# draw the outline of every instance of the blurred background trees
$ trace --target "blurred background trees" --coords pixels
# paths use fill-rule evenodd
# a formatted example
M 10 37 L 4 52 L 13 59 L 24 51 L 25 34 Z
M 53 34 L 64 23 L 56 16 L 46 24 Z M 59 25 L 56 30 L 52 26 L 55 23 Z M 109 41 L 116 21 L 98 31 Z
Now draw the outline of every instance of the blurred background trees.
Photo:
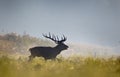
M 16 33 L 10 33 L 6 34 L 0 35 L 0 53 L 4 53 L 15 54 L 19 53 L 22 54 L 28 54 L 28 51 L 30 47 L 36 46 L 40 46 L 45 45 L 43 46 L 55 45 L 53 43 L 47 40 L 39 38 L 33 37 L 28 34 L 20 35 Z

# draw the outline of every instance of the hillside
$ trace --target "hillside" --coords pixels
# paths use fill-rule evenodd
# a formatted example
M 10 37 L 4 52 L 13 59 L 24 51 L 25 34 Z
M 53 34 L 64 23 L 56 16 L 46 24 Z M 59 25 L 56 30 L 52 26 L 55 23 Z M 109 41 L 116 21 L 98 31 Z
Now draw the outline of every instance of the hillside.
M 62 52 L 62 55 L 68 56 L 72 56 L 77 55 L 75 56 L 89 57 L 87 56 L 92 57 L 104 57 L 105 58 L 115 56 L 119 56 L 120 55 L 117 51 L 116 53 L 116 49 L 115 51 L 116 48 L 104 46 L 99 45 L 87 44 L 83 44 L 79 43 L 81 44 L 72 43 L 70 44 L 69 45 L 69 49 L 64 52 Z
M 10 33 L 6 34 L 0 35 L 0 54 L 4 54 L 13 55 L 13 54 L 16 55 L 14 54 L 23 55 L 28 55 L 30 54 L 28 50 L 29 50 L 29 48 L 36 46 L 55 46 L 54 42 L 51 41 L 46 39 L 33 37 L 27 34 L 21 35 L 20 35 L 16 33 Z M 86 44 L 79 44 L 71 43 L 67 43 L 68 47 L 69 46 L 68 50 L 66 50 L 60 53 L 62 54 L 59 54 L 65 57 L 74 56 L 72 55 L 85 56 L 100 57 L 106 57 L 117 56 L 115 55 L 119 56 L 119 54 L 118 54 L 114 51 L 118 51 L 119 50 L 119 46 L 118 48 L 114 47 L 115 48 L 102 46 L 98 45 Z
M 27 34 L 21 35 L 14 33 L 7 33 L 9 34 L 0 35 L 0 53 L 3 54 L 29 54 L 28 49 L 35 46 L 39 46 L 37 45 L 42 46 L 43 45 L 44 46 L 53 45 L 53 43 L 48 41 L 48 40 L 43 39 L 39 38 L 33 37 Z

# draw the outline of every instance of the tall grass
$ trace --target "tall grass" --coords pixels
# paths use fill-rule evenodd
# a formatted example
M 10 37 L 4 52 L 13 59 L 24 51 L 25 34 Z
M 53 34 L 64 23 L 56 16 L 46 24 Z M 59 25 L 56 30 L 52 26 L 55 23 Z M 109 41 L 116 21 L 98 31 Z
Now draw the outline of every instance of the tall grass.
M 29 62 L 28 63 L 27 58 L 22 58 L 22 57 L 16 60 L 17 59 L 6 57 L 8 56 L 2 56 L 0 59 L 0 77 L 120 77 L 120 58 L 115 58 L 103 59 L 95 58 L 97 59 L 91 58 L 86 58 L 74 57 L 66 59 L 62 58 L 61 58 L 58 60 L 48 60 L 46 61 L 42 58 L 35 58 L 33 61 Z

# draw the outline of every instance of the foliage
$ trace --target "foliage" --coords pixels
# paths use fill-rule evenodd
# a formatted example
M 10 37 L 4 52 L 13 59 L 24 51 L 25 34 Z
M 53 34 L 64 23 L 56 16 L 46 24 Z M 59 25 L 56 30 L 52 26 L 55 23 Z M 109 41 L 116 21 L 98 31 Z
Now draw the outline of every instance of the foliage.
M 3 55 L 0 59 L 0 77 L 120 77 L 120 58 L 101 59 L 97 58 L 96 59 L 92 58 L 86 58 L 74 57 L 66 59 L 62 58 L 61 58 L 58 60 L 48 60 L 46 61 L 42 58 L 35 58 L 33 61 L 29 62 L 28 63 L 27 58 L 24 58 L 22 57 L 16 60 L 16 59 L 10 57 L 4 56 Z

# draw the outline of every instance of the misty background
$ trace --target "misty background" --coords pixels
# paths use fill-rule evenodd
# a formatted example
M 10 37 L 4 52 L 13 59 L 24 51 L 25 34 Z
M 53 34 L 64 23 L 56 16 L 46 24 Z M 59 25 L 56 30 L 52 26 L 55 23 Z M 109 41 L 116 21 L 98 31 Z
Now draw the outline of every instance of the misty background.
M 42 33 L 46 33 L 50 32 L 56 35 L 62 36 L 60 35 L 64 34 L 68 38 L 66 42 L 70 44 L 71 49 L 69 49 L 73 52 L 74 51 L 81 51 L 81 53 L 90 50 L 92 53 L 93 49 L 96 52 L 107 51 L 112 54 L 115 53 L 120 53 L 120 34 L 119 36 L 120 30 L 120 0 L 0 0 L 0 34 L 1 34 L 13 32 L 23 35 L 22 34 L 26 33 L 31 35 L 35 37 L 42 38 Z M 82 48 L 78 50 L 75 50 L 79 48 Z

